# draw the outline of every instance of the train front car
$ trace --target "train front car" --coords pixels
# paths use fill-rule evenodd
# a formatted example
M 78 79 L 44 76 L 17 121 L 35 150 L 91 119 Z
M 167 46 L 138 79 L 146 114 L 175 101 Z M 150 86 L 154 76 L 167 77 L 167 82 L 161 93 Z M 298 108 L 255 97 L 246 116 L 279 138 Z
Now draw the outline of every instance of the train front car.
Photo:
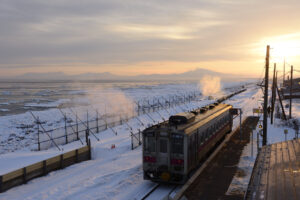
M 143 133 L 143 160 L 144 180 L 150 180 L 159 182 L 178 183 L 184 183 L 185 166 L 186 164 L 184 158 L 184 146 L 185 136 L 183 132 L 178 132 L 175 127 L 172 127 L 165 123 L 157 125 L 147 129 Z
M 232 106 L 225 104 L 213 104 L 209 106 L 189 112 L 181 113 L 171 116 L 168 121 L 159 124 L 146 129 L 143 132 L 143 161 L 144 179 L 159 182 L 177 183 L 180 184 L 186 181 L 191 171 L 196 168 L 199 164 L 216 145 L 225 137 L 226 133 L 230 132 L 232 128 L 232 116 L 230 112 Z

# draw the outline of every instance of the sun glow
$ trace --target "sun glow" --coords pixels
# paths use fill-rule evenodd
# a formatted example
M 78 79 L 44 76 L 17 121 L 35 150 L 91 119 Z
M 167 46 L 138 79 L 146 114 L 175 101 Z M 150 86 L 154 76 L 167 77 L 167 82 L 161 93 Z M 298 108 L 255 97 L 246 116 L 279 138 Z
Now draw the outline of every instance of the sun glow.
M 266 38 L 260 41 L 257 45 L 261 46 L 259 47 L 264 47 L 263 51 L 265 52 L 265 49 L 266 45 L 270 45 L 271 49 L 271 59 L 275 62 L 281 62 L 285 59 L 287 59 L 290 61 L 295 60 L 296 56 L 300 56 L 300 33 L 294 33 L 296 34 L 291 34 L 278 36 L 274 37 Z

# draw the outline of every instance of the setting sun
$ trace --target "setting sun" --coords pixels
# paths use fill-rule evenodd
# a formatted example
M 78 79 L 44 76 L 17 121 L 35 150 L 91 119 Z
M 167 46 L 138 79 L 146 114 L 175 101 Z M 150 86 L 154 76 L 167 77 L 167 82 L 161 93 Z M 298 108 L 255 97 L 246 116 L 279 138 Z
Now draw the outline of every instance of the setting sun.
M 300 55 L 300 33 L 296 33 L 294 34 L 290 34 L 277 36 L 263 39 L 257 44 L 261 50 L 259 52 L 256 48 L 254 51 L 258 52 L 262 53 L 265 52 L 265 47 L 268 43 L 271 47 L 271 57 L 274 62 L 283 62 L 284 59 L 286 59 L 290 62 L 294 61 L 296 57 Z

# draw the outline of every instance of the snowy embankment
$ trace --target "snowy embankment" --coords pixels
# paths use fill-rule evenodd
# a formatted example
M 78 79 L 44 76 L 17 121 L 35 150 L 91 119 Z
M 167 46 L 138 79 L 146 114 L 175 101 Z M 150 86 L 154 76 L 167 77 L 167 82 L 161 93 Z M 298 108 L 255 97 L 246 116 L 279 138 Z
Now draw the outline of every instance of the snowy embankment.
M 12 189 L 0 195 L 0 199 L 84 199 L 139 199 L 152 187 L 154 183 L 143 180 L 141 147 L 131 151 L 131 141 L 129 135 L 129 131 L 126 125 L 116 127 L 119 133 L 116 137 L 109 129 L 100 133 L 100 142 L 97 142 L 92 136 L 92 154 L 93 160 L 77 164 L 69 167 L 63 170 L 52 172 L 48 175 L 31 181 L 24 185 Z M 244 113 L 249 113 L 257 100 L 255 97 L 253 100 L 252 96 L 257 94 L 258 89 L 252 86 L 244 93 L 238 95 L 227 102 L 239 107 L 244 107 Z M 157 113 L 150 113 L 151 117 L 158 121 L 161 121 L 161 115 L 167 119 L 169 114 L 174 114 L 180 111 L 184 111 L 183 108 L 191 110 L 200 106 L 206 105 L 212 101 L 204 100 L 203 101 L 193 102 L 184 106 L 179 106 L 176 108 L 171 108 L 167 111 L 160 111 L 160 115 Z M 140 121 L 133 119 L 128 123 L 136 129 L 141 127 Z M 65 150 L 72 147 L 81 146 L 78 141 L 68 145 L 64 145 Z M 151 123 L 151 120 L 145 115 L 140 117 L 145 124 Z M 113 143 L 117 147 L 113 149 L 111 147 Z M 235 119 L 235 126 L 237 125 L 238 119 Z M 0 156 L 1 162 L 3 157 Z

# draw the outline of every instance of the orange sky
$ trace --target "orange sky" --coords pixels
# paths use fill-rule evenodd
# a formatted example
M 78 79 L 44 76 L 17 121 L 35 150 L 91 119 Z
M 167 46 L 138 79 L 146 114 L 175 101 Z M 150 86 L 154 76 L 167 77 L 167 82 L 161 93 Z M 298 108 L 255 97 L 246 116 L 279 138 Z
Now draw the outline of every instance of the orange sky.
M 28 72 L 64 72 L 68 74 L 75 74 L 93 72 L 109 72 L 120 75 L 152 74 L 157 73 L 179 73 L 199 68 L 204 68 L 220 72 L 255 76 L 259 76 L 263 70 L 264 64 L 266 45 L 271 45 L 271 63 L 277 62 L 281 71 L 284 57 L 288 63 L 300 68 L 299 55 L 300 57 L 300 2 L 293 0 L 284 1 L 275 0 L 271 2 L 266 0 L 239 1 L 229 0 L 205 0 L 201 1 L 191 0 L 186 1 L 174 0 L 133 1 L 129 0 L 94 1 L 88 0 L 83 3 L 79 0 L 65 1 L 38 2 L 33 0 L 21 1 L 11 0 L 0 4 L 0 22 L 3 28 L 0 29 L 0 77 L 14 76 Z

